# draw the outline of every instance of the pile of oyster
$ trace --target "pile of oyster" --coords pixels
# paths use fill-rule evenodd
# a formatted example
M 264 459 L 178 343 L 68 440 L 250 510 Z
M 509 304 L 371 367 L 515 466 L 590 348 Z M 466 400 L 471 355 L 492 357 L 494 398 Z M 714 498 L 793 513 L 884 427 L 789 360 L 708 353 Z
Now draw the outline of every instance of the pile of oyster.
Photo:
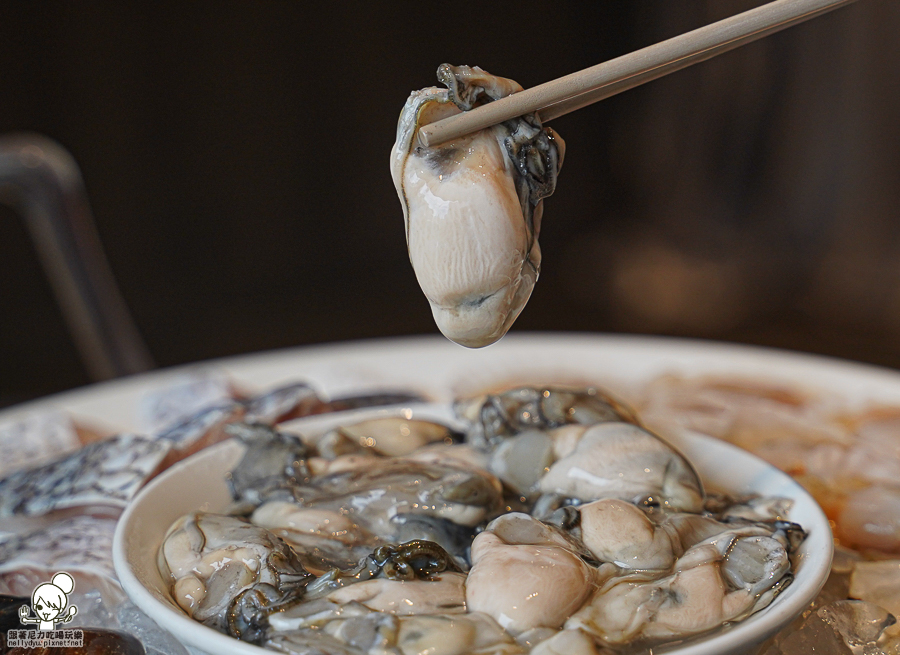
M 177 603 L 195 620 L 240 639 L 286 653 L 360 655 L 374 653 L 461 655 L 465 653 L 571 655 L 629 652 L 707 632 L 764 608 L 792 579 L 792 557 L 805 536 L 801 527 L 786 520 L 787 501 L 770 498 L 733 498 L 705 493 L 694 469 L 674 448 L 641 426 L 633 412 L 594 389 L 523 388 L 455 403 L 455 428 L 406 416 L 363 421 L 318 434 L 295 435 L 262 424 L 234 423 L 226 429 L 247 446 L 245 456 L 228 477 L 235 503 L 227 514 L 194 513 L 173 524 L 160 549 L 160 568 Z

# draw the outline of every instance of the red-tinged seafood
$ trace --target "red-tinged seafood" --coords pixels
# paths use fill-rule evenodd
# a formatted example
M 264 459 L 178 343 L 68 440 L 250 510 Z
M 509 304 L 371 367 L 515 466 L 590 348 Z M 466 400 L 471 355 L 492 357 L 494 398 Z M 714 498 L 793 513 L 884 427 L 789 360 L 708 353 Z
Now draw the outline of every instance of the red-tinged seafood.
M 665 376 L 652 382 L 643 392 L 641 415 L 648 425 L 663 434 L 687 428 L 728 441 L 748 450 L 795 477 L 816 499 L 835 524 L 834 533 L 842 544 L 861 550 L 900 554 L 900 409 L 883 407 L 853 412 L 844 407 L 833 396 L 755 381 L 719 378 L 683 379 Z
M 837 515 L 837 535 L 847 545 L 896 554 L 900 553 L 900 484 L 891 486 L 876 484 L 847 492 L 845 500 Z
M 541 257 L 538 242 L 544 198 L 553 193 L 564 152 L 564 143 L 550 128 L 543 128 L 536 114 L 520 117 L 442 145 L 426 147 L 419 144 L 416 131 L 422 125 L 523 90 L 516 82 L 489 74 L 477 67 L 443 65 L 438 70 L 438 79 L 449 89 L 427 88 L 412 93 L 402 111 L 391 159 L 391 173 L 403 208 L 409 254 L 418 281 L 430 305 L 436 323 L 447 338 L 469 347 L 482 347 L 497 341 L 506 333 L 527 302 L 539 274 Z

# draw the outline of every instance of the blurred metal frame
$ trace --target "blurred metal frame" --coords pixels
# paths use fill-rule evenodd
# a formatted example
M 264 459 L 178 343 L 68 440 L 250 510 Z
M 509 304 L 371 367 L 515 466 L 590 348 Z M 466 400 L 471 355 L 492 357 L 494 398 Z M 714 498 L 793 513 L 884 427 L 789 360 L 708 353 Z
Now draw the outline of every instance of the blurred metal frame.
M 155 365 L 122 297 L 102 248 L 87 199 L 81 174 L 73 157 L 55 141 L 37 134 L 19 133 L 0 136 L 0 202 L 10 206 L 22 215 L 81 358 L 90 376 L 97 381 L 150 370 Z

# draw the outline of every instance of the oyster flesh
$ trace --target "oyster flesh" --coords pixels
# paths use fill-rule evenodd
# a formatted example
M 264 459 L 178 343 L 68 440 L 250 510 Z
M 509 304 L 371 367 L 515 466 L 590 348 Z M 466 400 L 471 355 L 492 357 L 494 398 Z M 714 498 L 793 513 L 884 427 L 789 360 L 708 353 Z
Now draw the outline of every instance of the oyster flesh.
M 163 543 L 161 570 L 177 603 L 195 619 L 244 640 L 295 655 L 479 654 L 589 655 L 632 654 L 709 631 L 767 606 L 792 581 L 792 560 L 806 535 L 801 527 L 787 520 L 791 504 L 785 499 L 706 494 L 694 468 L 677 450 L 644 427 L 632 411 L 600 390 L 556 387 L 520 387 L 453 404 L 461 434 L 440 424 L 412 418 L 412 413 L 353 422 L 301 436 L 262 424 L 232 423 L 226 429 L 246 446 L 246 453 L 228 478 L 235 502 L 229 510 L 244 517 L 197 514 L 178 520 Z
M 243 608 L 251 602 L 266 606 L 286 603 L 303 595 L 305 587 L 314 577 L 304 569 L 294 551 L 283 541 L 263 528 L 234 517 L 196 512 L 179 520 L 169 530 L 160 551 L 161 569 L 171 575 L 173 597 L 182 609 L 196 620 L 237 637 L 247 639 L 246 631 L 237 630 L 234 619 L 246 613 Z
M 441 65 L 437 77 L 448 89 L 432 87 L 412 92 L 401 113 L 396 140 L 391 157 L 391 173 L 403 207 L 409 255 L 418 281 L 430 305 L 437 325 L 447 338 L 467 347 L 482 347 L 500 340 L 521 312 L 539 275 L 541 256 L 538 243 L 543 199 L 553 193 L 564 154 L 564 143 L 551 128 L 543 128 L 536 114 L 520 117 L 441 145 L 426 147 L 417 142 L 418 127 L 523 90 L 512 80 L 493 76 L 477 67 Z

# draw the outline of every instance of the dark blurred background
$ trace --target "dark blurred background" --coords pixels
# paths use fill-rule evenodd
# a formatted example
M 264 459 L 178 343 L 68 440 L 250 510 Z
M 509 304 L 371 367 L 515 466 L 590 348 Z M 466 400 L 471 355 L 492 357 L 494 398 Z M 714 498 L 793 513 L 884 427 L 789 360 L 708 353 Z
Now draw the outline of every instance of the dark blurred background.
M 390 180 L 388 158 L 399 111 L 410 90 L 434 84 L 439 63 L 474 64 L 530 87 L 761 4 L 748 0 L 557 3 L 532 2 L 376 3 L 226 2 L 0 2 L 0 133 L 27 130 L 45 134 L 67 147 L 81 166 L 101 240 L 122 292 L 157 364 L 163 366 L 259 350 L 347 339 L 437 332 L 406 256 L 400 205 Z M 541 279 L 514 329 L 674 334 L 785 347 L 900 367 L 900 141 L 900 4 L 894 0 L 861 0 L 856 4 L 559 119 L 551 125 L 567 140 L 567 156 L 556 194 L 546 202 L 541 238 L 544 259 Z M 0 405 L 89 383 L 22 219 L 0 206 Z

